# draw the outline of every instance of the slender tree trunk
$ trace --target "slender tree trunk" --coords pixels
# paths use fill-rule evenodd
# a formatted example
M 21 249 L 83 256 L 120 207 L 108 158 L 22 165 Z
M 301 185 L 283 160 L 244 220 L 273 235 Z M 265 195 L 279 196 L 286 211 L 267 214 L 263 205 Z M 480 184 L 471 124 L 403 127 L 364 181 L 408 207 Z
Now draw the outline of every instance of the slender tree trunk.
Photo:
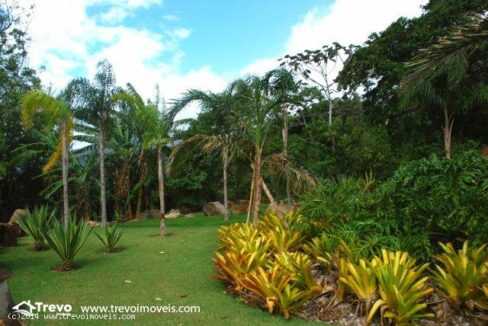
M 225 211 L 224 220 L 227 221 L 229 220 L 229 216 L 228 197 L 228 178 L 227 174 L 228 164 L 228 148 L 226 144 L 223 149 L 222 155 L 223 171 L 223 185 L 224 199 L 224 203 Z
M 68 155 L 67 132 L 67 125 L 66 120 L 63 120 L 62 125 L 62 169 L 63 191 L 63 215 L 65 227 L 67 225 L 69 216 L 68 188 Z
M 283 127 L 282 131 L 283 147 L 283 152 L 287 160 L 288 160 L 288 133 L 289 135 L 288 128 L 288 115 L 286 109 L 286 107 L 284 107 L 283 112 Z M 291 206 L 292 202 L 291 191 L 290 180 L 290 176 L 288 172 L 286 172 L 285 175 L 286 188 L 287 202 L 288 206 Z
M 106 195 L 105 172 L 105 129 L 103 124 L 101 121 L 100 126 L 99 145 L 100 167 L 100 190 L 101 220 L 102 225 L 105 226 L 107 223 L 106 200 Z
M 165 211 L 164 190 L 165 192 L 164 185 L 164 176 L 162 158 L 162 145 L 158 143 L 157 153 L 158 175 L 159 192 L 160 210 L 160 214 L 161 218 L 160 223 L 160 236 L 163 237 L 167 235 L 166 231 L 165 220 Z
M 253 172 L 251 181 L 251 185 L 249 199 L 249 203 L 247 212 L 247 216 L 246 223 L 249 223 L 250 221 L 251 210 L 253 201 L 254 184 L 255 178 L 255 173 L 253 168 Z
M 253 166 L 254 164 L 254 187 L 252 204 L 253 226 L 258 227 L 259 213 L 261 198 L 262 177 L 261 172 L 261 148 L 256 148 L 254 161 Z
M 262 183 L 262 188 L 264 191 L 267 197 L 270 202 L 270 205 L 272 205 L 276 203 L 273 196 L 271 192 L 267 186 L 263 179 L 262 178 L 261 185 Z
M 446 158 L 449 160 L 451 159 L 452 149 L 452 138 L 453 120 L 452 115 L 449 114 L 447 107 L 443 107 L 444 119 L 443 133 L 444 143 L 444 149 Z

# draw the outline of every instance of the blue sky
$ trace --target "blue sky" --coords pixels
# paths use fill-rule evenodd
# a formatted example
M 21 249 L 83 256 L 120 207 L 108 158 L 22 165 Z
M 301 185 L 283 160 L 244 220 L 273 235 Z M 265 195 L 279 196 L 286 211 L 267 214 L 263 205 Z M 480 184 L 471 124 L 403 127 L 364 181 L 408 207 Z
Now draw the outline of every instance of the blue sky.
M 335 41 L 345 44 L 364 42 L 370 33 L 380 31 L 401 16 L 413 17 L 421 14 L 420 4 L 426 4 L 426 0 L 223 0 L 24 0 L 18 0 L 25 5 L 36 2 L 29 28 L 32 41 L 29 49 L 31 65 L 36 68 L 45 67 L 40 76 L 45 85 L 59 91 L 73 77 L 92 77 L 98 60 L 105 58 L 112 62 L 119 85 L 131 82 L 145 98 L 153 96 L 155 84 L 159 84 L 165 97 L 169 99 L 176 98 L 189 87 L 215 91 L 221 90 L 233 79 L 249 73 L 261 74 L 277 65 L 277 59 L 285 54 L 316 48 Z M 194 116 L 199 108 L 191 108 L 185 115 Z

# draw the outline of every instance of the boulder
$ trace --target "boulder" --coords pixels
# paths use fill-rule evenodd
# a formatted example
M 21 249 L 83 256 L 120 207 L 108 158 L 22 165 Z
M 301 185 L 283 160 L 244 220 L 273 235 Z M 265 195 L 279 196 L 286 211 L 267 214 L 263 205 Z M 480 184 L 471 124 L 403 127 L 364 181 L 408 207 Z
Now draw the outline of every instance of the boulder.
M 267 211 L 268 212 L 274 213 L 282 216 L 293 210 L 295 208 L 294 206 L 290 206 L 287 204 L 283 202 L 274 202 L 268 206 Z
M 23 209 L 16 209 L 10 218 L 8 224 L 12 225 L 16 231 L 18 235 L 25 235 L 25 234 L 18 223 L 19 220 L 27 217 L 27 212 Z
M 187 218 L 191 218 L 195 216 L 195 214 L 193 213 L 190 213 L 183 215 Z
M 93 227 L 97 227 L 101 226 L 101 222 L 93 221 L 94 220 L 89 220 L 85 223 L 89 226 Z
M 8 315 L 12 310 L 12 308 L 14 305 L 12 296 L 10 292 L 6 281 L 4 281 L 0 283 L 0 320 L 9 322 Z
M 231 212 L 236 215 L 241 214 L 247 214 L 248 209 L 249 205 L 249 200 L 237 200 L 233 201 L 229 201 L 228 205 Z
M 181 215 L 180 211 L 176 209 L 173 209 L 171 210 L 167 213 L 165 214 L 165 218 L 176 218 L 180 216 Z
M 9 247 L 16 246 L 17 244 L 17 238 L 18 234 L 15 228 L 15 227 L 8 223 L 0 223 L 0 245 L 3 246 Z
M 204 205 L 202 210 L 207 216 L 216 215 L 224 215 L 226 210 L 224 205 L 219 202 L 209 202 Z
M 143 214 L 142 213 L 143 219 L 160 219 L 161 215 L 160 216 L 160 211 L 157 209 L 151 209 L 144 211 Z

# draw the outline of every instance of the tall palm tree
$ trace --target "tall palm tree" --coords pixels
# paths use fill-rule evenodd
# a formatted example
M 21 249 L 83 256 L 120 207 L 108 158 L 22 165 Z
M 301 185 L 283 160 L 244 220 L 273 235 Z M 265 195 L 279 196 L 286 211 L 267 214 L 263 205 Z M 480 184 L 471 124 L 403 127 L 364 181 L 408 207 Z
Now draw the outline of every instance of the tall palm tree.
M 263 77 L 267 80 L 270 86 L 271 95 L 276 99 L 279 104 L 279 109 L 283 123 L 282 130 L 283 152 L 284 156 L 288 159 L 288 145 L 289 123 L 289 111 L 291 106 L 297 103 L 297 94 L 299 87 L 298 83 L 295 80 L 293 73 L 283 68 L 270 71 Z M 285 173 L 285 177 L 287 200 L 288 207 L 292 205 L 290 177 L 289 173 Z
M 233 139 L 234 134 L 233 129 L 229 122 L 229 112 L 235 107 L 237 98 L 230 90 L 226 90 L 220 93 L 214 93 L 197 90 L 189 90 L 178 100 L 174 102 L 174 107 L 182 109 L 193 102 L 198 102 L 205 111 L 211 113 L 216 116 L 216 121 L 219 121 L 219 125 L 213 127 L 209 134 L 198 134 L 182 142 L 172 153 L 173 158 L 185 145 L 196 144 L 202 145 L 202 149 L 204 153 L 208 154 L 216 151 L 220 151 L 222 166 L 224 203 L 225 211 L 224 218 L 227 222 L 229 218 L 228 191 L 228 168 L 229 162 L 233 155 L 239 151 L 239 148 L 235 146 Z
M 452 153 L 452 133 L 454 121 L 453 102 L 460 106 L 467 102 L 462 97 L 467 93 L 471 93 L 474 98 L 488 98 L 487 91 L 485 84 L 472 87 L 462 85 L 467 76 L 467 70 L 469 63 L 468 58 L 488 44 L 488 16 L 484 15 L 475 14 L 467 16 L 464 24 L 453 28 L 447 35 L 441 38 L 429 48 L 423 49 L 407 64 L 408 74 L 402 80 L 400 91 L 407 103 L 418 102 L 436 106 L 441 108 L 443 117 L 443 134 L 445 157 L 450 160 Z
M 32 128 L 34 119 L 36 112 L 41 111 L 43 114 L 45 123 L 49 126 L 55 124 L 59 127 L 59 140 L 54 151 L 43 169 L 44 174 L 50 171 L 60 159 L 62 163 L 63 199 L 63 219 L 65 224 L 68 224 L 69 214 L 68 191 L 68 162 L 69 148 L 73 135 L 73 119 L 70 108 L 67 102 L 61 98 L 55 98 L 39 90 L 34 90 L 26 94 L 21 101 L 21 116 L 24 127 L 28 129 Z
M 102 60 L 97 65 L 97 71 L 93 83 L 85 79 L 78 79 L 71 82 L 68 86 L 70 91 L 76 99 L 75 116 L 82 122 L 77 126 L 84 135 L 78 136 L 79 139 L 91 143 L 94 148 L 97 141 L 98 142 L 100 177 L 100 207 L 101 221 L 103 225 L 107 225 L 106 195 L 105 146 L 107 133 L 113 112 L 113 104 L 111 99 L 118 90 L 115 85 L 115 79 L 111 64 L 106 60 Z
M 231 86 L 231 91 L 234 92 L 239 104 L 233 114 L 234 120 L 241 130 L 242 141 L 247 142 L 251 145 L 251 151 L 246 155 L 251 163 L 253 174 L 251 182 L 250 207 L 250 212 L 252 213 L 253 225 L 257 226 L 259 215 L 259 211 L 261 200 L 261 189 L 263 184 L 262 171 L 263 164 L 267 161 L 263 159 L 263 152 L 266 144 L 269 131 L 271 127 L 276 121 L 274 113 L 280 102 L 277 99 L 270 96 L 270 88 L 269 81 L 265 78 L 260 78 L 256 76 L 251 76 L 246 79 L 241 79 L 234 82 Z M 273 160 L 282 159 L 287 159 L 282 156 L 273 156 Z
M 160 100 L 159 90 L 155 103 L 150 102 L 145 103 L 135 89 L 129 84 L 127 89 L 116 94 L 112 99 L 114 101 L 121 101 L 133 107 L 136 113 L 136 121 L 144 128 L 143 141 L 143 148 L 147 150 L 156 149 L 157 157 L 158 185 L 159 193 L 160 215 L 160 236 L 163 237 L 167 235 L 165 221 L 165 185 L 163 151 L 163 147 L 173 142 L 171 136 L 174 129 L 179 123 L 183 123 L 185 121 L 175 121 L 175 117 L 182 108 L 174 107 L 168 109 L 163 101 Z

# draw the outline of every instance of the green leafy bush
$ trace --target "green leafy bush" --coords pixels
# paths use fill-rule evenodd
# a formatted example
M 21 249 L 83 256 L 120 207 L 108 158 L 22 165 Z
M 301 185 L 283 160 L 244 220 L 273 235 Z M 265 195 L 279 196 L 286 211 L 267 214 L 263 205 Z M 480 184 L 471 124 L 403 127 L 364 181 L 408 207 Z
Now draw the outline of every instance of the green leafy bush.
M 18 220 L 19 226 L 29 235 L 34 239 L 34 249 L 39 251 L 40 250 L 46 249 L 45 236 L 49 229 L 54 216 L 55 211 L 48 208 L 48 206 L 40 206 L 26 212 L 26 217 Z
M 123 231 L 116 225 L 118 224 L 115 224 L 111 226 L 107 225 L 101 228 L 101 233 L 95 232 L 96 235 L 100 240 L 105 247 L 107 252 L 111 253 L 115 251 L 115 249 L 116 245 L 121 238 L 123 234 Z
M 454 241 L 461 243 L 468 238 L 475 244 L 488 243 L 488 225 L 486 221 L 488 209 L 488 158 L 480 156 L 477 151 L 468 151 L 456 155 L 450 160 L 434 155 L 428 158 L 410 162 L 397 170 L 392 178 L 385 182 L 379 190 L 381 202 L 375 211 L 380 223 L 387 225 L 397 234 L 427 234 L 431 244 L 442 242 Z
M 52 229 L 48 231 L 45 237 L 46 241 L 62 260 L 61 270 L 66 271 L 72 270 L 74 266 L 73 263 L 75 257 L 82 248 L 92 229 L 88 229 L 87 225 L 82 221 L 77 222 L 70 217 L 67 224 L 65 225 L 56 220 L 53 225 Z

